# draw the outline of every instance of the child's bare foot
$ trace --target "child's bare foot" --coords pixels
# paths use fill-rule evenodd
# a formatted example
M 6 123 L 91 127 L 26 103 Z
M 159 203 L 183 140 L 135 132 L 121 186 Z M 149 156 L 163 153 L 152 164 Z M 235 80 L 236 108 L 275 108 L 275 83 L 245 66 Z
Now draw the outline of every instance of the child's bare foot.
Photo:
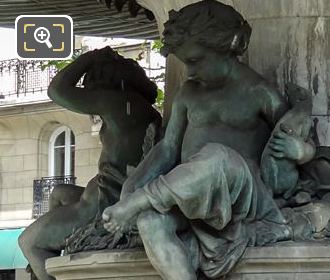
M 103 213 L 102 217 L 105 222 L 103 227 L 108 231 L 112 233 L 119 232 L 117 231 L 124 233 L 129 231 L 135 220 L 134 219 L 140 212 L 149 208 L 150 206 L 149 202 L 145 195 L 143 190 L 139 189 L 118 202 L 114 205 L 106 208 Z
M 132 211 L 133 209 L 129 205 L 129 203 L 125 203 L 125 200 L 117 202 L 115 205 L 106 208 L 103 213 L 102 217 L 105 222 L 104 224 L 104 228 L 108 231 L 112 233 L 118 232 L 119 231 L 123 233 L 129 231 L 131 224 L 131 222 L 136 215 L 136 211 Z

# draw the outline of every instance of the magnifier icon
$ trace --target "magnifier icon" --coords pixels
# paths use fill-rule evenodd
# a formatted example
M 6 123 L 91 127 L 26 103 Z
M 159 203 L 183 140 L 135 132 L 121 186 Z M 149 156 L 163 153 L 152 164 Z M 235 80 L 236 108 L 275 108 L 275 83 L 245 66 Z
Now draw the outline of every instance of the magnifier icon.
M 50 37 L 50 33 L 48 29 L 44 27 L 38 27 L 34 32 L 34 39 L 39 43 L 45 43 L 49 49 L 53 47 L 49 39 Z

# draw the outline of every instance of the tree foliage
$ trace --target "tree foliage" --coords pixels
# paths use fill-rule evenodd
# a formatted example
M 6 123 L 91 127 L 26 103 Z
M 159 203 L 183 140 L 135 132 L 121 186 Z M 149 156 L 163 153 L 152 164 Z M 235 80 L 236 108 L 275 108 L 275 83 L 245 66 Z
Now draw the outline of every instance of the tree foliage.
M 64 68 L 71 63 L 78 57 L 87 49 L 83 47 L 80 49 L 75 51 L 71 59 L 65 60 L 50 60 L 41 66 L 41 70 L 45 70 L 45 69 L 53 67 L 58 71 Z

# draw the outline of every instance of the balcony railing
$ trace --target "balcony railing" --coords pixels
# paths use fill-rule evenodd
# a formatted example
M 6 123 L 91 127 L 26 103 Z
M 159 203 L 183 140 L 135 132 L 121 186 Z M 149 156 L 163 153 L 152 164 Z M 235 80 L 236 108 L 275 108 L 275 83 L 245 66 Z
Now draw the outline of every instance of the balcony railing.
M 47 89 L 50 82 L 57 70 L 53 67 L 48 67 L 43 70 L 41 69 L 42 65 L 47 62 L 42 61 L 26 60 L 22 61 L 17 59 L 11 59 L 9 60 L 4 60 L 0 61 L 0 104 L 12 103 L 13 102 L 26 102 L 47 99 Z
M 57 72 L 58 71 L 52 62 L 35 60 L 26 60 L 22 61 L 18 59 L 0 60 L 0 107 L 10 106 L 18 104 L 31 103 L 49 101 L 47 94 L 47 90 L 50 82 Z M 157 83 L 160 88 L 164 88 L 164 82 L 165 68 L 157 55 L 153 58 L 158 65 L 155 69 L 150 67 L 150 44 L 147 45 L 147 58 L 140 63 L 141 65 L 146 71 L 147 76 L 153 81 Z M 85 49 L 74 49 L 73 58 L 77 57 L 84 52 Z M 126 46 L 122 48 L 113 48 L 116 50 L 121 51 L 125 53 Z M 78 82 L 77 86 L 82 86 L 82 79 Z M 139 45 L 137 49 L 141 48 L 141 52 L 144 48 Z M 47 68 L 42 66 L 47 65 Z
M 11 269 L 13 270 L 0 270 L 0 280 L 15 280 L 15 270 Z
M 36 219 L 46 213 L 49 209 L 49 198 L 54 186 L 61 184 L 75 184 L 76 178 L 77 177 L 71 176 L 56 176 L 54 177 L 42 177 L 41 179 L 33 181 L 33 218 Z
M 56 74 L 57 70 L 55 66 L 49 63 L 49 61 L 29 60 L 10 59 L 0 61 L 0 106 L 2 105 L 40 101 L 48 100 L 47 91 L 50 81 Z M 73 53 L 73 58 L 78 56 L 84 51 L 81 49 L 75 49 Z M 44 65 L 48 66 L 43 68 Z

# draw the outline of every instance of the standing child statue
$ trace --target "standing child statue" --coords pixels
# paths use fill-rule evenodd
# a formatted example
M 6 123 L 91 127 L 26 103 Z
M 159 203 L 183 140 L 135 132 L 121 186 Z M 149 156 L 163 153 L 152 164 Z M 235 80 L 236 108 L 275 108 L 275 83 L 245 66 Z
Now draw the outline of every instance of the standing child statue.
M 186 65 L 188 78 L 179 91 L 174 102 L 170 119 L 163 139 L 155 146 L 130 177 L 125 181 L 120 201 L 103 212 L 106 229 L 112 233 L 123 234 L 136 222 L 149 259 L 163 279 L 176 279 L 185 280 L 196 279 L 199 270 L 208 277 L 214 279 L 228 273 L 244 252 L 247 246 L 262 245 L 290 238 L 291 233 L 281 213 L 261 179 L 259 165 L 264 148 L 276 124 L 289 108 L 286 100 L 256 72 L 238 61 L 237 56 L 242 55 L 248 46 L 251 33 L 251 28 L 238 12 L 231 7 L 212 0 L 206 0 L 186 7 L 178 12 L 171 10 L 169 20 L 165 25 L 163 55 L 173 53 Z M 282 157 L 300 164 L 308 161 L 314 156 L 314 150 L 309 143 L 300 138 L 283 133 L 285 145 Z M 296 152 L 286 154 L 288 150 Z M 274 151 L 274 158 L 278 154 Z

